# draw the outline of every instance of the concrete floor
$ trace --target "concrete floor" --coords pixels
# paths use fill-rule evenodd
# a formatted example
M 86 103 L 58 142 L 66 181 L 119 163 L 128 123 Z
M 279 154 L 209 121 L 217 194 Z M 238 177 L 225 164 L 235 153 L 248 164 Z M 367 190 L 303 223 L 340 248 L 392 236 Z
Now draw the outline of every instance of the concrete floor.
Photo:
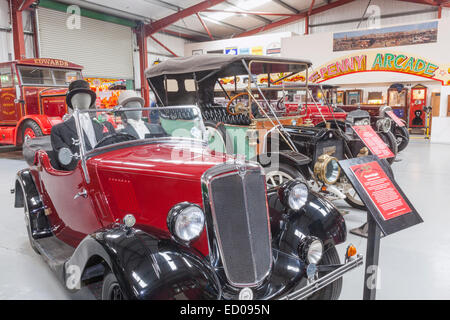
M 398 183 L 426 222 L 388 237 L 381 239 L 380 269 L 381 285 L 377 293 L 377 299 L 450 299 L 450 166 L 450 145 L 431 144 L 422 140 L 414 140 L 398 157 L 399 161 L 393 164 L 393 169 Z M 20 160 L 20 152 L 6 153 L 0 147 L 0 203 L 2 207 L 2 222 L 0 226 L 0 299 L 92 299 L 92 295 L 86 290 L 73 294 L 68 293 L 47 266 L 40 256 L 36 255 L 29 245 L 23 217 L 23 210 L 13 208 L 13 196 L 10 192 L 17 171 L 26 167 L 25 161 Z M 344 275 L 344 285 L 341 299 L 362 299 L 364 267 Z M 345 216 L 348 230 L 357 227 L 367 221 L 365 212 L 351 209 L 343 202 L 338 206 L 351 212 Z M 365 254 L 367 240 L 349 234 L 347 244 L 338 247 L 342 257 L 348 243 L 353 243 L 361 254 Z

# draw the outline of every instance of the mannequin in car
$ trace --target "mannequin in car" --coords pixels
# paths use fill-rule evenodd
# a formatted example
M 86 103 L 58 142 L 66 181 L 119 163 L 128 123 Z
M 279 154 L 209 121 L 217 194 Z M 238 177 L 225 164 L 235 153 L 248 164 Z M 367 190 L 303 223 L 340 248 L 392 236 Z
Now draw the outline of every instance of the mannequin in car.
M 54 153 L 57 154 L 63 148 L 69 149 L 75 157 L 79 155 L 79 146 L 80 140 L 78 136 L 74 117 L 70 116 L 66 121 L 52 127 L 51 134 L 51 142 Z M 89 83 L 83 80 L 76 80 L 70 84 L 66 98 L 66 102 L 71 115 L 75 109 L 82 111 L 90 109 L 95 105 L 96 95 L 90 88 Z M 80 120 L 81 129 L 84 135 L 84 144 L 87 151 L 93 149 L 98 142 L 104 137 L 114 133 L 114 127 L 108 122 L 104 125 L 93 119 L 89 113 L 81 113 Z M 72 161 L 70 165 L 59 164 L 61 169 L 70 171 L 76 167 L 77 161 Z
M 124 125 L 124 129 L 122 129 L 122 132 L 129 134 L 133 136 L 137 139 L 144 139 L 151 136 L 163 136 L 167 134 L 160 125 L 156 124 L 151 124 L 146 122 L 142 120 L 143 113 L 142 110 L 131 110 L 127 111 L 126 109 L 139 109 L 143 108 L 144 104 L 144 99 L 138 96 L 137 92 L 130 90 L 128 90 L 121 93 L 118 100 L 119 105 L 123 107 L 122 120 Z

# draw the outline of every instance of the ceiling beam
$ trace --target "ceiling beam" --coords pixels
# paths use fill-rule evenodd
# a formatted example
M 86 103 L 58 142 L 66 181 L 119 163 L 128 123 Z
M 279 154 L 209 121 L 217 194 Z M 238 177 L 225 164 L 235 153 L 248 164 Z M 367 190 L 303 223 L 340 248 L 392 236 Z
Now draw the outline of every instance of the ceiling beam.
M 159 21 L 167 21 L 169 17 L 178 16 L 179 18 L 175 22 L 169 23 L 172 24 L 188 16 L 198 13 L 202 18 L 213 22 L 226 27 L 235 29 L 239 31 L 245 31 L 245 29 L 211 18 L 203 15 L 199 13 L 204 10 L 226 1 L 227 0 L 210 0 L 204 1 L 198 4 L 188 8 L 183 8 L 173 4 L 160 0 L 143 0 L 146 2 L 175 11 L 176 13 L 164 18 Z M 156 21 L 148 25 L 151 28 L 157 21 Z M 150 28 L 149 35 L 154 33 Z M 187 14 L 191 12 L 194 13 Z
M 296 14 L 299 14 L 300 12 L 299 10 L 289 5 L 283 1 L 281 0 L 272 0 L 272 2 L 276 3 L 281 6 L 290 11 Z
M 206 24 L 198 13 L 196 14 L 200 22 L 205 30 L 208 34 L 211 40 L 215 40 L 214 39 Z
M 434 6 L 450 7 L 450 1 L 444 0 L 399 0 L 397 1 L 408 2 L 418 4 Z
M 310 8 L 309 6 L 308 16 L 310 16 L 312 12 L 315 2 L 315 0 L 312 0 L 311 3 Z
M 153 36 L 151 34 L 149 37 L 163 48 L 175 57 L 178 57 L 178 55 L 171 50 L 161 42 Z
M 236 37 L 241 37 L 250 36 L 258 33 L 264 31 L 270 30 L 288 24 L 292 23 L 305 18 L 308 14 L 308 10 L 295 15 L 272 23 L 264 26 L 260 27 L 241 33 Z M 337 0 L 337 1 L 322 5 L 311 10 L 311 15 L 315 15 L 334 8 L 356 1 L 354 0 Z
M 19 4 L 20 3 L 21 3 L 19 7 L 18 6 L 18 11 L 21 12 L 27 9 L 35 2 L 37 1 L 35 0 L 23 0 L 22 2 L 18 0 L 17 0 Z
M 150 24 L 146 25 L 145 32 L 147 36 L 149 36 L 189 16 L 193 15 L 211 7 L 215 6 L 225 1 L 226 0 L 205 0 L 195 5 L 182 10 L 178 12 L 156 21 Z

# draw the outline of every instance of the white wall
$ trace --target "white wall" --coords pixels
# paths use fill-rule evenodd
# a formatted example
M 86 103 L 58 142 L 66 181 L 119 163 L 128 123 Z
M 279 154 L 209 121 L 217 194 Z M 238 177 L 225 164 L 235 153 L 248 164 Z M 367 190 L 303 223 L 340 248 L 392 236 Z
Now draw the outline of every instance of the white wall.
M 197 50 L 202 49 L 204 54 L 208 51 L 217 50 L 223 50 L 228 47 L 247 48 L 251 49 L 253 47 L 262 46 L 265 55 L 265 48 L 273 44 L 279 44 L 281 47 L 281 39 L 291 37 L 293 33 L 289 32 L 279 32 L 281 33 L 267 34 L 263 34 L 254 36 L 228 39 L 211 41 L 196 43 L 190 43 L 186 45 L 184 52 L 185 56 L 191 56 L 193 50 Z

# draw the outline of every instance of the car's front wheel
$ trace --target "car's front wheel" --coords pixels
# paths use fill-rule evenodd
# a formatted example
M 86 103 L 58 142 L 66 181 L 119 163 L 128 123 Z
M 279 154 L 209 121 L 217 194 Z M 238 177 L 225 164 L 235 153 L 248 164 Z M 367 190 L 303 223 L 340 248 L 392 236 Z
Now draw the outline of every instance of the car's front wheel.
M 104 277 L 102 289 L 102 300 L 125 300 L 122 289 L 121 288 L 115 276 L 112 272 L 110 272 Z
M 394 134 L 397 142 L 398 148 L 398 152 L 399 152 L 405 149 L 409 143 L 409 133 L 406 127 L 402 127 L 396 126 L 394 130 Z
M 342 290 L 343 281 L 342 277 L 330 284 L 324 288 L 316 292 L 307 299 L 309 300 L 338 300 Z M 339 265 L 341 264 L 338 253 L 334 245 L 329 245 L 326 249 L 319 265 Z M 319 273 L 319 278 L 324 276 L 328 273 Z
M 298 170 L 291 166 L 283 163 L 281 163 L 277 166 L 264 167 L 264 169 L 266 176 L 266 184 L 268 189 L 278 186 L 288 181 L 293 180 L 301 176 L 301 174 Z
M 388 146 L 394 155 L 394 157 L 390 158 L 387 159 L 388 163 L 391 164 L 394 162 L 398 153 L 398 148 L 397 141 L 393 133 L 389 131 L 390 132 L 379 132 L 379 134 L 382 139 Z

